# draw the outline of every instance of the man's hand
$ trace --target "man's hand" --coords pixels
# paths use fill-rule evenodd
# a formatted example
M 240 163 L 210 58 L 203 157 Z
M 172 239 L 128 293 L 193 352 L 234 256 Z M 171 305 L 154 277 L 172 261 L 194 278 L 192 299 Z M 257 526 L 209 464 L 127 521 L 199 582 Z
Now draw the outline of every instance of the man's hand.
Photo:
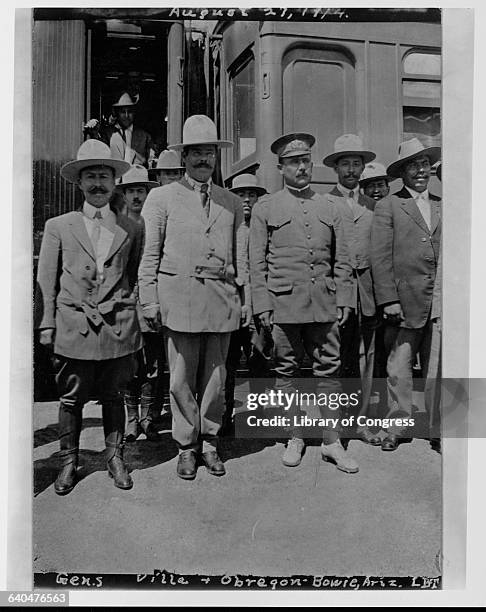
M 41 345 L 45 346 L 48 349 L 52 350 L 54 347 L 54 341 L 55 329 L 51 328 L 47 328 L 49 329 L 44 329 L 40 331 L 39 340 Z
M 353 309 L 349 307 L 339 307 L 337 308 L 338 316 L 338 323 L 341 327 L 342 326 L 346 323 Z
M 248 327 L 250 324 L 252 316 L 252 310 L 250 306 L 248 305 L 244 305 L 242 306 L 241 315 L 241 327 Z
M 266 331 L 271 333 L 273 326 L 273 311 L 266 311 L 264 312 L 263 312 L 258 315 L 260 323 L 262 326 Z
M 384 319 L 391 323 L 398 323 L 404 319 L 403 312 L 400 303 L 395 303 L 389 304 L 384 307 L 383 313 Z
M 143 315 L 146 322 L 150 329 L 156 332 L 160 332 L 162 329 L 161 317 L 160 310 L 158 306 L 154 306 L 149 308 L 143 309 Z

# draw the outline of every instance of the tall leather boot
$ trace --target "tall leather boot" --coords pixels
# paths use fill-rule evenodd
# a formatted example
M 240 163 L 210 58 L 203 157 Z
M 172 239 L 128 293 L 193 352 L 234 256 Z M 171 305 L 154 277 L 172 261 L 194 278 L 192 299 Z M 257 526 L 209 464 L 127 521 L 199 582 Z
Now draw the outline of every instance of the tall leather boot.
M 79 447 L 79 441 L 81 429 L 82 411 L 82 406 L 67 406 L 61 402 L 59 408 L 59 425 L 60 451 L 59 456 L 61 460 L 61 469 L 54 484 L 54 490 L 59 495 L 65 495 L 71 492 L 76 485 Z
M 140 432 L 139 419 L 138 397 L 125 393 L 124 397 L 127 414 L 127 424 L 125 433 L 125 437 L 127 442 L 134 442 L 138 437 Z
M 102 402 L 103 423 L 105 436 L 106 454 L 107 467 L 109 476 L 113 478 L 115 486 L 121 489 L 132 489 L 133 483 L 123 459 L 123 435 L 125 423 L 125 417 L 124 404 L 121 397 L 114 400 Z
M 153 416 L 156 396 L 141 395 L 141 407 L 140 426 L 149 441 L 159 441 L 160 437 L 157 430 L 153 424 Z

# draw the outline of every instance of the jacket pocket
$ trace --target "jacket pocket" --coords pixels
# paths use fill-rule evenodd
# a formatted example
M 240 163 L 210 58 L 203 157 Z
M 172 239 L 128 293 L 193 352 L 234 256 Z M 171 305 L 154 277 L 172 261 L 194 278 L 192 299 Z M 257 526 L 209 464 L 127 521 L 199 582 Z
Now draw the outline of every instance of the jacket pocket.
M 291 216 L 279 216 L 276 215 L 268 220 L 268 224 L 271 236 L 272 243 L 277 247 L 290 246 L 293 242 L 293 235 L 294 233 L 291 221 L 292 221 Z
M 273 293 L 276 294 L 290 293 L 293 289 L 293 283 L 284 279 L 278 280 L 280 279 L 273 279 L 268 281 L 268 290 Z
M 320 222 L 326 225 L 331 228 L 335 227 L 334 226 L 333 220 L 329 214 L 325 211 L 320 211 L 320 209 L 317 213 L 318 218 Z

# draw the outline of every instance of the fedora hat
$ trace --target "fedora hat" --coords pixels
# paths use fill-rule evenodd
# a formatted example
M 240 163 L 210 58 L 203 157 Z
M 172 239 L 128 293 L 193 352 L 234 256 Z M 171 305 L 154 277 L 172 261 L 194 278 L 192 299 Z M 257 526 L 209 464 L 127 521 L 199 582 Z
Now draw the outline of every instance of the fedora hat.
M 247 173 L 248 174 L 241 174 L 235 177 L 232 182 L 232 186 L 229 190 L 234 193 L 235 191 L 244 189 L 251 190 L 255 191 L 259 197 L 267 193 L 267 190 L 262 186 L 257 184 L 257 180 L 255 175 Z
M 360 186 L 364 186 L 371 181 L 374 180 L 384 179 L 388 181 L 395 179 L 387 175 L 385 166 L 379 162 L 373 161 L 366 165 L 362 174 L 359 182 Z
M 182 150 L 184 147 L 202 145 L 215 145 L 221 147 L 230 147 L 234 145 L 231 141 L 218 140 L 216 124 L 206 115 L 192 115 L 186 119 L 183 128 L 183 142 L 168 146 L 168 150 Z
M 111 158 L 111 152 L 109 146 L 99 140 L 93 139 L 89 139 L 82 143 L 78 150 L 76 160 L 64 164 L 61 169 L 61 176 L 72 183 L 77 183 L 79 178 L 79 173 L 85 168 L 93 166 L 107 166 L 113 169 L 115 174 L 115 178 L 119 178 L 130 168 L 130 164 L 125 161 Z
M 344 134 L 336 139 L 334 145 L 334 152 L 326 156 L 323 160 L 323 164 L 329 167 L 333 167 L 339 158 L 345 156 L 362 156 L 364 164 L 371 162 L 376 158 L 376 154 L 365 149 L 361 138 L 357 135 L 353 134 Z
M 139 164 L 135 164 L 123 175 L 120 182 L 117 186 L 117 190 L 123 191 L 127 187 L 141 186 L 146 187 L 147 191 L 154 187 L 160 186 L 158 182 L 148 180 L 148 173 L 146 168 Z
M 114 108 L 120 107 L 135 106 L 138 102 L 138 97 L 137 95 L 137 99 L 132 98 L 128 92 L 123 92 L 118 101 L 111 106 Z
M 184 170 L 185 168 L 181 163 L 179 154 L 175 151 L 166 149 L 160 153 L 157 162 L 156 167 L 151 170 Z
M 399 159 L 391 164 L 387 169 L 388 175 L 399 179 L 401 175 L 401 167 L 406 163 L 421 155 L 425 155 L 429 158 L 431 166 L 434 164 L 440 159 L 441 151 L 440 147 L 426 147 L 421 143 L 419 139 L 415 137 L 409 140 L 402 142 L 399 146 Z
M 277 138 L 271 145 L 271 151 L 276 154 L 280 158 L 285 158 L 311 154 L 311 148 L 315 142 L 315 137 L 307 133 L 289 133 Z

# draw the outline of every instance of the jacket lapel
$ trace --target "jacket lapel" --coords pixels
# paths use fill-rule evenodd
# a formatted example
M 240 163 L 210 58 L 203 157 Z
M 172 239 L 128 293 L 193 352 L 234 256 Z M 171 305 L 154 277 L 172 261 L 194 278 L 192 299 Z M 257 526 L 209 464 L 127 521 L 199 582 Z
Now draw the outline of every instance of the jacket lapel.
M 437 228 L 440 222 L 441 218 L 441 202 L 434 199 L 430 201 L 431 207 L 431 228 L 430 233 L 433 234 Z
M 215 191 L 213 186 L 210 202 L 209 216 L 208 223 L 208 229 L 212 226 L 220 215 L 223 209 L 223 206 L 217 202 L 214 196 Z
M 107 261 L 114 256 L 121 246 L 125 241 L 128 235 L 127 231 L 121 226 L 120 222 L 119 215 L 117 215 L 117 222 L 114 235 L 113 241 L 105 261 Z
M 202 205 L 199 194 L 195 191 L 191 185 L 183 178 L 179 182 L 182 186 L 189 190 L 194 197 L 187 197 L 184 193 L 180 193 L 180 200 L 181 206 L 185 207 L 190 212 L 191 216 L 196 215 L 204 226 L 206 229 L 208 226 L 208 219 Z
M 86 228 L 83 218 L 83 212 L 79 212 L 71 217 L 69 221 L 70 226 L 72 234 L 80 244 L 87 254 L 89 254 L 93 260 L 96 260 L 94 249 L 88 234 Z
M 403 209 L 423 230 L 429 234 L 431 233 L 425 221 L 416 204 L 414 199 L 412 197 L 401 200 L 401 204 Z

